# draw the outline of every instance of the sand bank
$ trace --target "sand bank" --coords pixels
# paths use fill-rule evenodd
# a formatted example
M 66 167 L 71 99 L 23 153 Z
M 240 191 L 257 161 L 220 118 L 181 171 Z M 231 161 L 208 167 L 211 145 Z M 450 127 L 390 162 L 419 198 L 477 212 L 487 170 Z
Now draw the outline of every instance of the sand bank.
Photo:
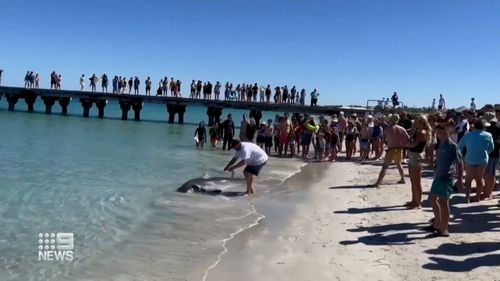
M 227 243 L 228 251 L 222 258 L 220 264 L 209 272 L 207 280 L 370 280 L 500 280 L 500 209 L 496 204 L 498 200 L 463 205 L 463 196 L 455 195 L 452 208 L 453 219 L 449 238 L 435 238 L 420 229 L 433 216 L 429 206 L 421 210 L 408 210 L 401 205 L 410 200 L 410 184 L 390 184 L 398 181 L 397 170 L 391 169 L 380 189 L 366 187 L 366 183 L 374 183 L 380 168 L 378 163 L 362 164 L 347 162 L 331 163 L 314 163 L 304 168 L 302 172 L 287 182 L 289 188 L 265 198 L 265 193 L 255 200 L 257 210 L 267 216 L 257 226 L 241 233 Z M 431 177 L 423 179 L 424 193 L 429 190 Z M 423 176 L 432 176 L 428 171 Z

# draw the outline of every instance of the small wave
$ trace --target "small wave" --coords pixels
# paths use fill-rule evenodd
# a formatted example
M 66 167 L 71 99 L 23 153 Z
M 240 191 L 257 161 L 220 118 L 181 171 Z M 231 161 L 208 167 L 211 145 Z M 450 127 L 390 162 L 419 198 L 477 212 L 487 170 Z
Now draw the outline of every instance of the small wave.
M 249 216 L 253 214 L 257 215 L 258 217 L 255 221 L 255 222 L 245 227 L 241 228 L 236 231 L 232 233 L 226 238 L 221 241 L 223 250 L 222 251 L 217 257 L 214 263 L 205 270 L 202 279 L 202 281 L 206 281 L 209 271 L 217 267 L 220 262 L 223 255 L 228 252 L 228 250 L 226 246 L 227 242 L 231 240 L 237 235 L 242 232 L 258 225 L 261 220 L 265 218 L 266 217 L 262 214 L 258 213 L 254 205 L 249 202 L 248 203 L 252 208 L 250 212 L 245 216 L 241 217 L 242 218 L 248 217 Z

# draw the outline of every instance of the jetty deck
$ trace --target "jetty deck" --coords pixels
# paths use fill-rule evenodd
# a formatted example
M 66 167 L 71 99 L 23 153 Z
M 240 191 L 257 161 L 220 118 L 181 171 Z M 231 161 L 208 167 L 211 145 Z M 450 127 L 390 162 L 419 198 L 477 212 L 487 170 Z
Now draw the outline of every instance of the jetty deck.
M 122 119 L 128 119 L 128 110 L 132 109 L 135 113 L 134 120 L 140 120 L 140 112 L 143 108 L 144 104 L 150 103 L 159 104 L 165 104 L 169 113 L 169 122 L 173 124 L 176 113 L 179 117 L 179 123 L 183 123 L 183 115 L 187 106 L 202 106 L 207 107 L 207 114 L 209 117 L 209 123 L 219 120 L 224 108 L 230 108 L 248 110 L 250 111 L 250 115 L 258 120 L 263 111 L 282 112 L 287 112 L 295 114 L 308 113 L 308 114 L 325 115 L 337 114 L 341 111 L 353 113 L 364 113 L 368 109 L 361 107 L 344 107 L 340 105 L 322 105 L 313 107 L 305 105 L 282 103 L 252 102 L 205 99 L 197 99 L 182 97 L 175 97 L 150 95 L 117 94 L 71 90 L 61 90 L 37 88 L 28 88 L 0 86 L 0 100 L 3 96 L 7 101 L 9 105 L 9 110 L 13 111 L 17 102 L 22 98 L 28 106 L 28 111 L 33 111 L 33 105 L 38 98 L 42 99 L 46 107 L 46 113 L 51 115 L 54 104 L 58 102 L 62 109 L 62 113 L 66 115 L 68 104 L 72 101 L 78 100 L 81 104 L 83 109 L 83 116 L 88 118 L 90 109 L 94 103 L 99 110 L 99 117 L 104 117 L 104 109 L 108 101 L 118 101 L 122 110 Z

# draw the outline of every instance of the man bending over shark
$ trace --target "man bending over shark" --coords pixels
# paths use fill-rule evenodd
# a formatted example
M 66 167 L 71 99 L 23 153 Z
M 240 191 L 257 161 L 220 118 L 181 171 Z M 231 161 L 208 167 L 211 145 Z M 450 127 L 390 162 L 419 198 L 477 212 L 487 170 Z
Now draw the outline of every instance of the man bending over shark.
M 241 142 L 237 139 L 232 139 L 232 146 L 235 151 L 235 155 L 234 156 L 229 163 L 225 166 L 224 171 L 229 171 L 231 172 L 241 167 L 246 166 L 243 172 L 247 183 L 247 188 L 245 194 L 254 194 L 253 183 L 254 176 L 258 176 L 260 171 L 265 165 L 268 159 L 267 153 L 254 143 L 246 142 Z M 236 164 L 235 164 L 240 158 L 242 160 Z

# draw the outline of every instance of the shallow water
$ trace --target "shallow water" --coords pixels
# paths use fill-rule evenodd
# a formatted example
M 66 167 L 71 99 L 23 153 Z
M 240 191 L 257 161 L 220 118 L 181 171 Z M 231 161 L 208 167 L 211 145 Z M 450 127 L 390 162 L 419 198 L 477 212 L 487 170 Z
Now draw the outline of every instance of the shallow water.
M 150 121 L 138 122 L 117 120 L 121 115 L 117 104 L 108 104 L 105 119 L 79 117 L 82 108 L 74 100 L 69 109 L 70 116 L 60 116 L 55 106 L 53 115 L 23 112 L 27 106 L 19 102 L 16 112 L 7 112 L 5 99 L 0 101 L 0 238 L 0 280 L 200 280 L 207 268 L 214 264 L 223 249 L 222 242 L 232 234 L 250 226 L 262 217 L 253 207 L 252 200 L 246 197 L 207 196 L 196 194 L 180 194 L 174 190 L 187 180 L 203 175 L 224 176 L 221 170 L 233 154 L 210 148 L 195 150 L 193 143 L 194 125 L 166 124 L 167 114 L 162 105 L 146 105 L 141 116 Z M 53 233 L 74 232 L 74 261 L 38 261 L 38 233 Z M 257 183 L 262 193 L 272 192 L 272 186 L 279 184 L 298 171 L 302 163 L 291 160 L 271 159 L 265 171 Z M 186 122 L 193 124 L 206 119 L 205 108 L 189 107 L 185 117 Z M 229 190 L 245 190 L 242 184 L 218 187 Z M 225 110 L 224 114 L 233 113 L 237 124 L 243 111 Z M 37 102 L 36 110 L 43 113 L 43 104 Z M 90 115 L 97 115 L 95 108 Z

